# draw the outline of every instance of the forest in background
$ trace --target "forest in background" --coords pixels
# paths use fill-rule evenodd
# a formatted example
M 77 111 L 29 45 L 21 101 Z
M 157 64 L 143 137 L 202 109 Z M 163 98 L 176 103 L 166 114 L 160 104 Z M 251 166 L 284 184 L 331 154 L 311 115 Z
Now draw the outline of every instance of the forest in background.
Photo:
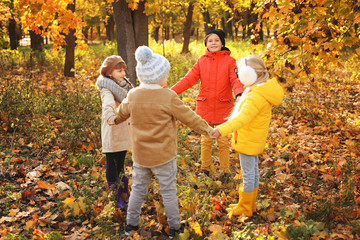
M 216 177 L 215 167 L 211 172 L 214 177 L 202 181 L 198 180 L 200 147 L 199 136 L 182 124 L 178 125 L 179 153 L 178 193 L 181 215 L 186 227 L 179 239 L 357 239 L 360 235 L 359 209 L 360 197 L 360 183 L 359 145 L 360 139 L 359 88 L 359 3 L 354 1 L 181 1 L 95 1 L 0 0 L 0 80 L 0 178 L 0 237 L 6 239 L 103 239 L 124 238 L 124 213 L 113 208 L 114 198 L 106 189 L 104 163 L 100 140 L 100 97 L 94 85 L 103 59 L 111 54 L 131 54 L 131 48 L 123 41 L 130 38 L 120 38 L 114 23 L 113 39 L 109 39 L 107 25 L 112 18 L 115 22 L 114 9 L 126 10 L 133 21 L 139 13 L 148 20 L 146 42 L 154 51 L 167 57 L 171 64 L 168 88 L 182 78 L 205 50 L 203 40 L 207 28 L 223 28 L 227 33 L 226 44 L 236 59 L 252 54 L 260 55 L 267 64 L 270 74 L 278 79 L 287 91 L 284 103 L 275 109 L 265 152 L 260 156 L 261 187 L 257 204 L 258 212 L 252 219 L 234 218 L 229 219 L 225 210 L 228 205 L 237 201 L 241 173 L 237 154 L 232 153 L 231 183 L 223 184 Z M 128 239 L 165 239 L 168 228 L 155 181 L 151 186 L 143 210 L 141 231 Z M 29 34 L 33 44 L 25 47 L 16 45 L 11 34 L 14 22 L 18 33 L 15 40 Z M 194 109 L 197 86 L 179 96 Z M 72 30 L 75 42 L 71 51 L 65 43 Z M 129 155 L 126 171 L 131 176 L 131 163 Z M 42 47 L 37 49 L 36 41 L 31 36 L 35 33 Z M 65 67 L 69 53 L 74 65 Z M 217 150 L 214 146 L 214 162 L 218 165 Z M 183 51 L 187 36 L 189 40 L 187 53 Z M 188 17 L 192 8 L 191 25 Z M 65 75 L 65 68 L 72 74 Z

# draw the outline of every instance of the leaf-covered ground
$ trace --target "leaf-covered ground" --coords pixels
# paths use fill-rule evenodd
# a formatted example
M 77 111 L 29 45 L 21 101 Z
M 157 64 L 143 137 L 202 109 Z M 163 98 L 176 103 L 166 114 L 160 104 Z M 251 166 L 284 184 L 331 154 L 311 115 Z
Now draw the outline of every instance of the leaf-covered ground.
M 231 181 L 227 185 L 219 180 L 217 150 L 214 145 L 214 162 L 210 178 L 199 177 L 200 136 L 179 123 L 178 135 L 179 143 L 178 191 L 181 216 L 186 227 L 179 239 L 360 239 L 360 168 L 359 155 L 360 129 L 359 98 L 360 94 L 359 79 L 339 70 L 332 73 L 333 78 L 305 84 L 298 84 L 287 94 L 283 104 L 275 108 L 266 149 L 260 156 L 261 182 L 257 204 L 258 212 L 251 218 L 229 218 L 225 210 L 229 204 L 237 202 L 241 175 L 237 153 L 231 153 Z M 98 94 L 93 85 L 96 76 L 90 73 L 73 81 L 60 77 L 53 78 L 44 71 L 33 72 L 29 69 L 21 69 L 2 76 L 1 90 L 2 96 L 0 115 L 1 122 L 0 157 L 0 235 L 2 239 L 124 239 L 125 213 L 114 209 L 113 195 L 106 187 L 104 159 L 100 151 L 99 127 L 100 106 Z M 127 239 L 167 239 L 168 228 L 157 184 L 154 180 L 149 189 L 149 193 L 143 206 L 139 232 L 132 235 Z M 196 88 L 181 97 L 187 104 L 193 107 Z M 131 153 L 126 164 L 126 173 L 131 176 Z

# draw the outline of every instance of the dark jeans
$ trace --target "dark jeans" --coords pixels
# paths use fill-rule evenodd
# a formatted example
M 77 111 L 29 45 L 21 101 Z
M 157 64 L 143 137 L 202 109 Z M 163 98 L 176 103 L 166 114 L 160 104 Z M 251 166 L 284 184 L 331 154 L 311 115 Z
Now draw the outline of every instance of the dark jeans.
M 108 182 L 116 182 L 119 175 L 119 174 L 124 172 L 124 162 L 127 151 L 122 151 L 120 152 L 106 153 L 106 178 Z

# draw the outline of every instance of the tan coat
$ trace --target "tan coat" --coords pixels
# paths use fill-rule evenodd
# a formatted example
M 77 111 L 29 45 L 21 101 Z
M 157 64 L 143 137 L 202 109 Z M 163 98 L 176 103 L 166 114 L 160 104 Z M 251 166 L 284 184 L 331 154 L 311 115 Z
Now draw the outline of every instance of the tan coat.
M 133 88 L 128 94 L 118 109 L 117 116 L 114 118 L 116 123 L 123 121 L 130 118 L 133 149 L 133 161 L 141 166 L 150 168 L 160 166 L 174 159 L 177 155 L 177 136 L 176 119 L 182 122 L 199 133 L 208 136 L 214 131 L 205 121 L 182 102 L 174 91 L 159 86 L 159 89 Z
M 110 117 L 115 115 L 116 108 L 121 104 L 116 101 L 111 91 L 103 87 L 100 91 L 101 92 L 102 108 L 101 134 L 102 142 L 102 149 L 103 153 L 117 152 L 131 149 L 131 141 L 129 129 L 130 125 L 129 121 L 126 121 L 118 125 L 108 126 L 107 121 Z

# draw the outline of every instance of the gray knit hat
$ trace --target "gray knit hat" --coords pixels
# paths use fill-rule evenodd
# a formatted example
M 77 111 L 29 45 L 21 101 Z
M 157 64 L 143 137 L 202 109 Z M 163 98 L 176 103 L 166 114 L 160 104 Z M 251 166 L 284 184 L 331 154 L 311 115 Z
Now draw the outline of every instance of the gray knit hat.
M 137 61 L 136 71 L 139 81 L 143 83 L 150 84 L 157 84 L 167 76 L 170 70 L 170 64 L 166 58 L 158 54 L 154 53 L 151 49 L 146 46 L 139 46 L 135 52 L 135 57 Z

